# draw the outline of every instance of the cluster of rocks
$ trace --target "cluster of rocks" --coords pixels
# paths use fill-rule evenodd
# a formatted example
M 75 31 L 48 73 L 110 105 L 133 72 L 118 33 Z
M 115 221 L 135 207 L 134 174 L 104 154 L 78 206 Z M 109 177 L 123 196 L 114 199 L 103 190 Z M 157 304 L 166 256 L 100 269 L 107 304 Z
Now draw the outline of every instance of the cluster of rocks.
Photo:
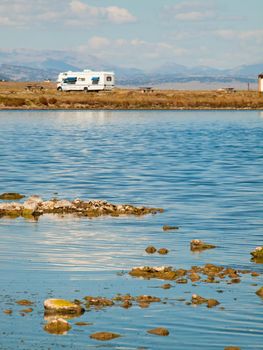
M 44 330 L 52 334 L 66 334 L 72 327 L 66 319 L 71 318 L 78 317 L 86 311 L 81 305 L 81 301 L 76 300 L 73 302 L 62 299 L 48 299 L 44 301 L 44 310 L 45 318 L 48 322 L 44 326 Z M 88 296 L 84 297 L 85 302 L 84 302 L 86 309 L 95 308 L 95 309 L 113 306 L 114 305 L 129 308 L 135 303 L 141 307 L 148 307 L 150 303 L 161 302 L 160 298 L 148 295 L 144 295 L 133 297 L 130 294 L 124 295 L 119 294 L 112 299 L 108 299 L 103 297 L 96 297 Z M 104 341 L 113 339 L 119 337 L 119 334 L 108 332 L 99 332 L 90 335 L 90 338 Z M 156 328 L 158 329 L 148 331 L 150 333 L 164 336 L 169 334 L 169 332 L 162 328 Z M 78 322 L 77 325 L 89 325 L 88 323 L 82 322 Z
M 220 283 L 220 281 L 228 278 L 227 283 L 231 284 L 241 282 L 241 274 L 251 274 L 254 278 L 260 275 L 259 273 L 248 270 L 237 270 L 228 267 L 218 266 L 211 264 L 207 264 L 204 266 L 192 266 L 190 270 L 182 269 L 174 269 L 171 267 L 162 266 L 160 267 L 150 267 L 146 266 L 136 267 L 131 270 L 129 274 L 134 277 L 149 279 L 155 278 L 156 279 L 169 280 L 173 280 L 179 283 L 187 283 L 189 279 L 191 282 L 195 282 L 199 281 L 207 283 Z
M 206 304 L 208 308 L 211 308 L 216 306 L 220 304 L 220 302 L 215 299 L 207 299 L 198 295 L 194 294 L 193 293 L 191 301 L 192 305 L 195 305 Z
M 136 207 L 132 205 L 124 204 L 117 205 L 101 200 L 95 200 L 85 201 L 78 199 L 72 201 L 66 200 L 59 200 L 55 198 L 47 201 L 44 201 L 40 196 L 32 196 L 22 203 L 18 202 L 4 203 L 0 203 L 0 217 L 7 216 L 17 217 L 22 216 L 26 217 L 31 216 L 38 217 L 44 214 L 52 213 L 55 214 L 76 214 L 80 216 L 95 217 L 106 215 L 114 216 L 127 215 L 133 215 L 138 216 L 150 214 L 155 214 L 159 212 L 163 212 L 163 209 L 157 208 L 151 208 L 142 206 Z
M 165 255 L 169 253 L 169 250 L 165 248 L 161 248 L 157 251 L 157 249 L 153 246 L 149 246 L 144 250 L 149 254 L 153 254 L 157 252 L 160 254 L 163 255 Z

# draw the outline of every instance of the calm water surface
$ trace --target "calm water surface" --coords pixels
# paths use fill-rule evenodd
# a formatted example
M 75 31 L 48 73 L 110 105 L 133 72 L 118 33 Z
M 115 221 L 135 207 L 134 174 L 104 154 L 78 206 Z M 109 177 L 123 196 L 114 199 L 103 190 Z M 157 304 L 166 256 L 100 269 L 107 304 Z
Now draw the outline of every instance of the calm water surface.
M 263 114 L 257 111 L 215 112 L 194 111 L 188 112 L 133 111 L 125 112 L 57 111 L 27 112 L 0 112 L 0 192 L 19 192 L 27 195 L 40 194 L 45 200 L 55 196 L 60 198 L 105 199 L 113 202 L 164 207 L 165 213 L 141 218 L 128 217 L 87 219 L 71 217 L 43 216 L 37 222 L 21 219 L 0 219 L 0 226 L 0 349 L 152 349 L 161 350 L 222 349 L 229 344 L 248 349 L 262 349 L 263 329 L 263 301 L 254 292 L 263 284 L 262 277 L 245 276 L 240 284 L 177 284 L 169 290 L 161 290 L 162 281 L 133 279 L 126 273 L 134 266 L 149 265 L 153 266 L 164 265 L 187 268 L 196 265 L 211 263 L 263 272 L 261 265 L 251 262 L 249 251 L 262 244 L 263 215 Z M 99 311 L 86 312 L 81 318 L 70 321 L 74 328 L 65 336 L 55 336 L 44 333 L 43 301 L 50 297 L 80 299 L 87 295 L 111 297 L 117 293 L 148 294 L 168 298 L 166 303 L 155 303 L 145 310 L 135 306 L 128 310 L 114 307 Z M 220 300 L 221 306 L 212 309 L 188 306 L 177 298 L 190 300 L 192 293 Z M 218 245 L 217 249 L 194 254 L 189 251 L 189 241 L 196 238 Z M 97 331 L 114 331 L 124 336 L 108 343 L 100 343 L 90 339 L 89 335 Z M 19 312 L 23 307 L 15 306 L 15 300 L 26 298 L 35 302 L 33 313 L 22 318 Z M 171 249 L 167 256 L 147 255 L 143 250 L 150 244 Z M 146 331 L 157 326 L 167 327 L 170 331 L 170 337 L 151 336 Z M 164 224 L 180 225 L 180 231 L 163 233 L 162 228 Z M 77 327 L 73 323 L 80 320 L 94 323 L 87 327 Z M 2 311 L 8 308 L 13 308 L 13 315 L 5 315 Z

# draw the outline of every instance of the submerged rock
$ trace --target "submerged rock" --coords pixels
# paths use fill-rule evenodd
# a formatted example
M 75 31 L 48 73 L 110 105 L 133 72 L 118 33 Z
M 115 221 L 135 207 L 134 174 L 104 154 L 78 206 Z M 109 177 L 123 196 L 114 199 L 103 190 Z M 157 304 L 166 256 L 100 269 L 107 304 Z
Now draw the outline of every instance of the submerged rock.
M 190 246 L 191 250 L 194 251 L 199 251 L 203 250 L 216 248 L 216 246 L 211 244 L 209 244 L 197 239 L 195 239 L 191 241 Z
M 6 309 L 2 312 L 8 315 L 11 315 L 13 312 L 13 310 L 11 309 Z
M 164 225 L 163 227 L 163 231 L 173 230 L 177 230 L 180 228 L 177 226 Z
M 49 322 L 44 326 L 44 330 L 49 333 L 54 334 L 61 334 L 59 335 L 65 334 L 72 328 L 69 323 L 65 320 L 61 318 L 59 318 Z
M 78 315 L 84 313 L 85 310 L 78 304 L 73 302 L 62 299 L 48 299 L 44 301 L 45 314 L 76 314 Z
M 146 331 L 150 334 L 152 334 L 160 336 L 168 336 L 169 334 L 169 333 L 168 329 L 161 327 L 160 327 Z
M 29 306 L 33 305 L 33 302 L 29 300 L 25 299 L 20 300 L 16 301 L 16 304 L 24 306 Z
M 25 196 L 18 193 L 4 193 L 0 195 L 0 199 L 3 200 L 18 200 L 24 198 Z
M 223 349 L 225 350 L 241 350 L 241 348 L 240 347 L 232 346 L 228 346 Z
M 90 337 L 91 339 L 95 339 L 101 341 L 108 341 L 119 337 L 122 335 L 118 334 L 109 332 L 96 332 L 98 333 L 91 334 Z

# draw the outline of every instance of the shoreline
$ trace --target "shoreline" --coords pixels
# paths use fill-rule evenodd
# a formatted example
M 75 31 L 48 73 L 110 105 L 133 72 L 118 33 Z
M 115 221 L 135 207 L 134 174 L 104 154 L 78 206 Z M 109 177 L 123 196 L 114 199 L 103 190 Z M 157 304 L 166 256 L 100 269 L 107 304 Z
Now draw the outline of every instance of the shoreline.
M 86 93 L 81 91 L 63 92 L 56 91 L 56 83 L 34 83 L 2 82 L 0 84 L 0 110 L 5 111 L 16 110 L 20 111 L 24 110 L 28 111 L 33 110 L 42 111 L 63 110 L 110 110 L 114 111 L 121 110 L 125 111 L 132 110 L 165 110 L 169 111 L 202 110 L 263 110 L 263 95 L 256 91 L 246 91 L 242 90 L 238 91 L 216 90 L 152 90 L 149 92 L 144 92 L 139 89 L 124 89 L 116 88 L 112 91 L 90 92 Z

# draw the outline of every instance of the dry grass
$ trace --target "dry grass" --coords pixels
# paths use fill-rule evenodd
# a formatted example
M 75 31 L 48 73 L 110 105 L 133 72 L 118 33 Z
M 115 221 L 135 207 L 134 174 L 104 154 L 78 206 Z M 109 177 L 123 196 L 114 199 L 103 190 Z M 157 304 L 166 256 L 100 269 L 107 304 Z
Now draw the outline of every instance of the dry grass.
M 82 92 L 57 92 L 55 84 L 49 83 L 6 83 L 0 83 L 0 109 L 263 109 L 263 95 L 255 91 L 239 91 L 230 93 L 211 91 L 197 91 L 161 90 L 147 93 L 143 93 L 138 90 L 116 89 L 111 92 L 101 92 L 97 93 L 93 92 L 86 93 Z M 42 90 L 37 89 L 27 90 L 27 85 L 40 85 L 45 88 Z

